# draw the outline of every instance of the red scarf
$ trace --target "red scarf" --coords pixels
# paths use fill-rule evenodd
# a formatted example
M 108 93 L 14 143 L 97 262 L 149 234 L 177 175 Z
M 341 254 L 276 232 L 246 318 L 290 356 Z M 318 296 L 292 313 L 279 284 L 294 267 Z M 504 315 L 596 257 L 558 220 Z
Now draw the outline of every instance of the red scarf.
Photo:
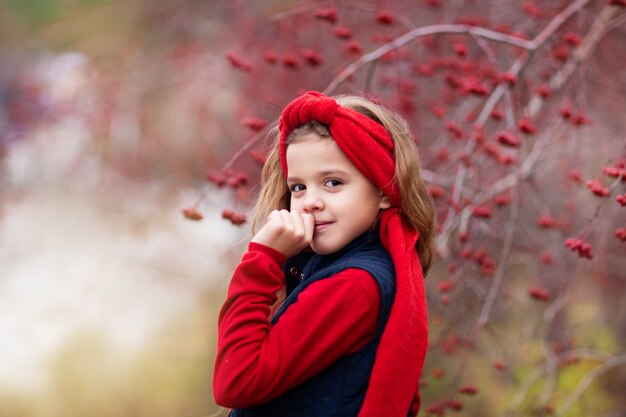
M 395 169 L 394 144 L 389 132 L 381 125 L 363 114 L 340 105 L 332 98 L 311 90 L 285 106 L 279 124 L 280 134 L 280 156 L 283 172 L 287 177 L 286 148 L 286 139 L 293 130 L 311 121 L 316 121 L 327 126 L 332 137 L 342 151 L 358 169 L 390 199 L 392 207 L 382 211 L 380 233 L 381 241 L 392 257 L 396 273 L 396 294 L 389 318 L 379 345 L 364 402 L 358 417 L 406 417 L 411 404 L 415 415 L 419 407 L 418 383 L 426 353 L 428 340 L 427 310 L 423 274 L 415 246 L 420 233 L 406 224 L 401 213 L 401 196 L 394 180 Z

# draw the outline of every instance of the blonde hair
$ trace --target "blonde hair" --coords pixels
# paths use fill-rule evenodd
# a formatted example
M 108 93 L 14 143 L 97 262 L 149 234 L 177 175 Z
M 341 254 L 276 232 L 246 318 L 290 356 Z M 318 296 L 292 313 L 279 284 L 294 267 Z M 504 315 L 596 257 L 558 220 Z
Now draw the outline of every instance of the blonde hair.
M 384 126 L 394 140 L 395 167 L 395 180 L 401 193 L 401 208 L 405 219 L 409 225 L 419 231 L 419 239 L 416 247 L 425 277 L 432 264 L 433 256 L 433 242 L 435 231 L 435 210 L 434 203 L 421 176 L 418 150 L 406 121 L 399 115 L 382 106 L 362 97 L 345 95 L 334 98 L 342 106 L 349 108 L 366 116 Z M 290 209 L 290 192 L 281 168 L 279 149 L 280 131 L 275 127 L 270 131 L 271 148 L 262 171 L 260 192 L 253 211 L 252 227 L 253 233 L 264 224 L 271 210 Z M 324 137 L 331 137 L 326 126 L 313 122 L 294 130 L 288 138 L 288 143 L 304 133 L 314 132 Z

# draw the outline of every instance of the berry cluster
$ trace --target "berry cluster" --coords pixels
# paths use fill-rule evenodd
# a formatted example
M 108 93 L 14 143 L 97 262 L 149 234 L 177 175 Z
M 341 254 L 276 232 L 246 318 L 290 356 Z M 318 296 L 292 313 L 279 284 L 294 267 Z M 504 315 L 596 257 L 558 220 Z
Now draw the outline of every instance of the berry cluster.
M 501 132 L 499 132 L 496 136 L 497 141 L 502 144 L 506 146 L 513 147 L 519 147 L 521 143 L 521 141 L 517 137 L 510 133 L 505 131 Z
M 547 301 L 549 300 L 551 295 L 549 290 L 545 288 L 539 287 L 533 287 L 529 289 L 528 293 L 530 297 L 540 301 Z
M 610 193 L 608 189 L 609 188 L 604 187 L 598 180 L 588 180 L 587 182 L 587 186 L 596 196 L 603 197 L 608 197 Z
M 184 217 L 190 220 L 197 221 L 199 221 L 203 219 L 203 215 L 194 207 L 189 207 L 191 208 L 186 208 L 182 209 L 182 213 Z
M 225 209 L 222 213 L 222 218 L 229 220 L 233 225 L 237 225 L 238 226 L 244 224 L 246 221 L 246 217 L 244 214 L 240 213 L 227 209 Z
M 220 188 L 226 185 L 234 189 L 237 189 L 244 185 L 248 182 L 248 175 L 242 172 L 237 171 L 229 169 L 222 173 L 220 172 L 212 171 L 207 174 L 206 179 Z
M 579 256 L 585 258 L 592 259 L 593 257 L 591 250 L 591 245 L 587 242 L 585 242 L 580 239 L 572 238 L 568 238 L 570 239 L 566 239 L 565 244 L 568 247 L 573 251 L 578 252 Z

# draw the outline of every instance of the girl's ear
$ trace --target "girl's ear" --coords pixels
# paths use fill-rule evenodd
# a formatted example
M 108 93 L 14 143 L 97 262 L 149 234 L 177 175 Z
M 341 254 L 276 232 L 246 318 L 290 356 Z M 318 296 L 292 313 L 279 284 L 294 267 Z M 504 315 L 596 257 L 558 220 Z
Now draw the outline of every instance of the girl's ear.
M 391 205 L 389 198 L 381 192 L 381 196 L 379 204 L 379 208 L 382 209 L 386 209 L 392 206 Z

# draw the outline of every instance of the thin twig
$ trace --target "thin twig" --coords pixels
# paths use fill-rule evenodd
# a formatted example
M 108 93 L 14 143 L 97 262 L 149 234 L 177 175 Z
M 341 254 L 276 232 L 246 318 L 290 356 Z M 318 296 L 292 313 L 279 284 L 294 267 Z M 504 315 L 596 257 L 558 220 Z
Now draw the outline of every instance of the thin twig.
M 585 375 L 576 387 L 566 398 L 557 410 L 555 414 L 556 417 L 560 416 L 567 412 L 594 380 L 603 374 L 618 366 L 626 365 L 626 354 L 619 356 L 613 357 L 606 360 L 603 366 L 597 368 Z
M 482 327 L 485 326 L 488 320 L 495 301 L 504 279 L 508 266 L 508 262 L 512 248 L 518 219 L 519 217 L 519 204 L 518 199 L 513 198 L 510 208 L 510 217 L 506 229 L 504 242 L 503 244 L 497 271 L 491 285 L 484 304 L 477 324 Z

